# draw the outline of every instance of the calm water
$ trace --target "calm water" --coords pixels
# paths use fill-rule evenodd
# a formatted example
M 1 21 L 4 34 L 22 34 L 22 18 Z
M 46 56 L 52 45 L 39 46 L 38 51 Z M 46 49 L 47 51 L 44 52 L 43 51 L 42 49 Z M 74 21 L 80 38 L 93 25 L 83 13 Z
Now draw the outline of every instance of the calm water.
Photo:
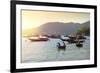
M 58 48 L 55 46 L 57 46 L 57 42 L 61 42 L 61 43 L 63 42 L 59 39 L 50 39 L 49 41 L 43 42 L 32 42 L 26 38 L 23 38 L 22 41 L 22 62 L 25 63 L 39 62 L 52 61 L 61 61 L 76 60 L 85 60 L 90 59 L 90 40 L 88 36 L 87 38 L 83 44 L 83 47 L 81 48 L 76 47 L 76 45 L 74 44 L 70 44 L 66 42 L 65 41 L 66 46 L 66 50 L 64 51 L 62 50 L 58 51 Z

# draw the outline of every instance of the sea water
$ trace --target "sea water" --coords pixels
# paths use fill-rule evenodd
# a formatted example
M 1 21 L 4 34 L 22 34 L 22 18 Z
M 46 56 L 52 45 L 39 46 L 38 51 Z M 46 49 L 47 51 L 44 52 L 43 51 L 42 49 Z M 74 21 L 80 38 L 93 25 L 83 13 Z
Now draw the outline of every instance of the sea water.
M 83 47 L 80 48 L 76 47 L 76 44 L 70 44 L 66 41 L 64 41 L 66 45 L 66 49 L 65 51 L 63 50 L 58 51 L 60 50 L 58 50 L 57 45 L 58 42 L 62 43 L 63 42 L 59 39 L 55 39 L 51 38 L 50 37 L 48 41 L 33 42 L 29 40 L 27 39 L 29 38 L 22 38 L 22 46 L 21 50 L 22 60 L 21 58 L 23 64 L 24 63 L 29 63 L 40 62 L 55 61 L 65 61 L 80 60 L 86 60 L 90 59 L 90 40 L 88 36 L 87 38 L 83 44 Z

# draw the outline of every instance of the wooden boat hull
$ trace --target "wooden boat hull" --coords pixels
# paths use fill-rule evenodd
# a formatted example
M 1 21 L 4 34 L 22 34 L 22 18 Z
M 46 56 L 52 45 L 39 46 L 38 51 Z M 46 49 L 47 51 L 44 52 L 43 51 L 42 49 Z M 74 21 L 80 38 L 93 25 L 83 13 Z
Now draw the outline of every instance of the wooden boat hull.
M 77 43 L 78 41 L 77 40 L 69 39 L 60 39 L 63 41 L 67 41 L 69 43 Z M 83 40 L 79 40 L 80 43 L 83 43 L 85 41 Z
M 76 44 L 77 47 L 83 47 L 83 44 Z
M 48 38 L 44 38 L 32 39 L 30 37 L 29 41 L 30 40 L 33 42 L 37 42 L 44 41 L 48 41 L 49 39 Z

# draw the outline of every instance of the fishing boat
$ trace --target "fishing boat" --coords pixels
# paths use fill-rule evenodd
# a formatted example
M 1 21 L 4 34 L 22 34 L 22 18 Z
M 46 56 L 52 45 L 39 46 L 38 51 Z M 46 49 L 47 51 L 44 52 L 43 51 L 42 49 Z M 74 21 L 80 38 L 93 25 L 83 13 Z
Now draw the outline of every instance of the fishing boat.
M 36 37 L 29 37 L 29 40 L 33 41 L 31 42 L 40 41 L 48 41 L 49 40 L 48 37 L 43 36 L 40 36 Z
M 76 46 L 80 48 L 81 47 L 83 47 L 83 45 L 79 40 L 76 44 Z
M 79 43 L 80 44 L 76 44 L 77 47 L 83 47 L 83 44 Z
M 57 46 L 58 50 L 66 50 L 66 46 L 64 42 L 62 44 L 64 45 L 61 45 L 58 41 Z
M 82 35 L 68 35 L 68 36 L 64 38 L 65 37 L 61 38 L 63 37 L 59 38 L 63 41 L 67 41 L 69 43 L 77 43 L 79 41 L 82 43 L 85 41 L 86 37 Z

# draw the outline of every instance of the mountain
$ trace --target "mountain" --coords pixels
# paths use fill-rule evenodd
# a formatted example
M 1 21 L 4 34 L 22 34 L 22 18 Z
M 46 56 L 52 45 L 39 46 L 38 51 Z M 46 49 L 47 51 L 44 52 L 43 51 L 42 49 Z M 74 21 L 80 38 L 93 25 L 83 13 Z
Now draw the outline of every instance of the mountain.
M 52 34 L 57 34 L 64 35 L 68 35 L 72 33 L 76 33 L 78 29 L 84 26 L 89 27 L 90 24 L 89 21 L 81 24 L 79 23 L 68 22 L 70 23 L 56 22 L 49 22 L 42 25 L 41 26 L 34 29 L 32 30 L 35 31 L 33 30 L 37 31 L 36 30 L 38 31 L 37 34 L 49 34 L 47 35 Z M 37 29 L 38 29 L 39 30 L 37 30 Z M 37 33 L 35 33 L 35 34 L 36 34 Z M 34 32 L 33 32 L 33 33 L 34 33 Z
M 90 33 L 90 21 L 83 23 L 79 29 L 78 28 L 77 33 L 84 33 L 84 35 L 88 35 L 89 37 Z
M 90 27 L 90 21 L 88 21 L 83 23 L 82 22 L 82 27 Z

